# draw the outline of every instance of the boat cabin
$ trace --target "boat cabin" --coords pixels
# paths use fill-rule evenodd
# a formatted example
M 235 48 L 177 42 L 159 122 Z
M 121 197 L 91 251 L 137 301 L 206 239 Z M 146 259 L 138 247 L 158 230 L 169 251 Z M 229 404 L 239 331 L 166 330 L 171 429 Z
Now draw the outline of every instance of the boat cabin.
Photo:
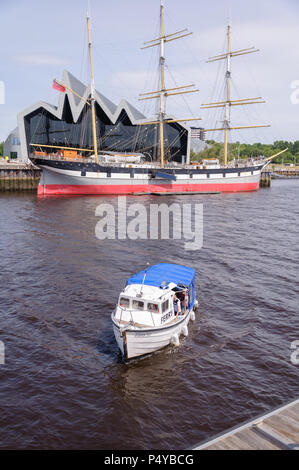
M 157 327 L 178 321 L 188 313 L 192 309 L 195 298 L 195 290 L 194 285 L 195 271 L 191 269 L 176 265 L 162 264 L 153 266 L 146 271 L 138 273 L 129 279 L 126 286 L 121 293 L 115 311 L 114 319 L 123 325 L 129 324 L 142 327 Z M 187 275 L 183 276 L 183 271 L 187 269 Z

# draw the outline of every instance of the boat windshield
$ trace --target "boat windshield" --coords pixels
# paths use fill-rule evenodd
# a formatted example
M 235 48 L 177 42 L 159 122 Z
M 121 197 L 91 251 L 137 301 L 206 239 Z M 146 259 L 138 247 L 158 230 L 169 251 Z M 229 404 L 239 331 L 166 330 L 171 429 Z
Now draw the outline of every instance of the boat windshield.
M 120 306 L 125 308 L 129 308 L 130 304 L 130 299 L 125 297 L 120 297 L 119 304 Z
M 139 300 L 136 300 L 136 299 L 132 301 L 132 308 L 135 310 L 144 310 L 144 302 Z
M 148 311 L 155 313 L 159 313 L 159 304 L 155 303 L 148 303 L 147 306 Z

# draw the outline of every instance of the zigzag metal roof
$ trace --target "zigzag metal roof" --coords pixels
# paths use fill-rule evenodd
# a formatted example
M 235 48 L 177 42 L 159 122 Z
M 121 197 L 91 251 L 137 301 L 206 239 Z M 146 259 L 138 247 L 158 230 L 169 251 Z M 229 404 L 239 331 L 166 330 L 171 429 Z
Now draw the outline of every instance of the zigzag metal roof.
M 68 98 L 74 122 L 77 121 L 85 105 L 85 101 L 76 96 L 70 91 L 67 88 L 65 93 L 60 93 L 59 98 L 58 107 L 52 105 L 43 101 L 38 102 L 20 113 L 18 114 L 23 117 L 41 107 L 47 110 L 61 120 L 65 101 L 67 95 Z M 126 111 L 132 124 L 136 124 L 147 119 L 144 115 L 125 100 L 120 101 L 118 107 L 107 98 L 96 90 L 95 93 L 95 97 L 96 101 L 114 125 L 123 110 Z M 86 86 L 76 78 L 69 72 L 65 70 L 63 74 L 62 81 L 66 86 L 70 88 L 81 96 L 86 100 L 91 96 L 91 85 Z
M 85 105 L 85 101 L 76 96 L 70 91 L 66 89 L 66 93 L 59 93 L 59 99 L 57 107 L 51 104 L 41 101 L 22 111 L 18 115 L 18 123 L 22 150 L 22 154 L 28 158 L 24 121 L 25 116 L 35 111 L 41 107 L 59 119 L 62 118 L 65 100 L 67 95 L 74 122 L 76 123 Z M 124 99 L 117 106 L 107 98 L 96 90 L 95 93 L 95 100 L 113 124 L 115 124 L 123 110 L 127 113 L 128 117 L 133 125 L 137 125 L 148 120 L 144 115 Z M 64 70 L 61 82 L 87 100 L 91 94 L 91 85 L 86 86 L 69 72 L 70 71 Z M 180 126 L 188 130 L 189 128 L 180 122 Z

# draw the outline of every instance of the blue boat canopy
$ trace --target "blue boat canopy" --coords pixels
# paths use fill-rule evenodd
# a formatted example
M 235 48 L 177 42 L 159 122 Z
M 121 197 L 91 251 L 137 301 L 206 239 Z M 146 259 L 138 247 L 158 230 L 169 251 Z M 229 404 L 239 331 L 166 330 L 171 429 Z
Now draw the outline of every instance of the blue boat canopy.
M 163 288 L 163 285 L 171 283 L 180 284 L 187 287 L 194 283 L 196 273 L 194 269 L 180 265 L 161 263 L 148 268 L 144 284 Z M 145 272 L 144 270 L 134 275 L 128 279 L 127 284 L 142 284 Z

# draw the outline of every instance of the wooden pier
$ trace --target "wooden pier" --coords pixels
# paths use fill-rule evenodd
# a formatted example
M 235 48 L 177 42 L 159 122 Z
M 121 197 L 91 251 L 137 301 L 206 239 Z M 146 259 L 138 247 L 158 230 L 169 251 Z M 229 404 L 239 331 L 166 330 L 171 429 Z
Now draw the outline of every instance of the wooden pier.
M 281 177 L 288 178 L 298 178 L 299 176 L 299 169 L 294 167 L 289 167 L 291 168 L 280 168 L 273 170 L 273 174 L 274 176 L 277 175 Z
M 260 181 L 260 187 L 270 187 L 271 185 L 271 172 L 269 171 L 262 171 Z
M 19 163 L 8 163 L 4 161 L 2 163 L 0 160 L 0 192 L 26 191 L 31 190 L 36 190 L 38 186 L 41 174 L 40 170 L 31 164 Z
M 197 446 L 192 450 L 299 450 L 299 399 L 294 401 L 254 420 L 237 427 Z

